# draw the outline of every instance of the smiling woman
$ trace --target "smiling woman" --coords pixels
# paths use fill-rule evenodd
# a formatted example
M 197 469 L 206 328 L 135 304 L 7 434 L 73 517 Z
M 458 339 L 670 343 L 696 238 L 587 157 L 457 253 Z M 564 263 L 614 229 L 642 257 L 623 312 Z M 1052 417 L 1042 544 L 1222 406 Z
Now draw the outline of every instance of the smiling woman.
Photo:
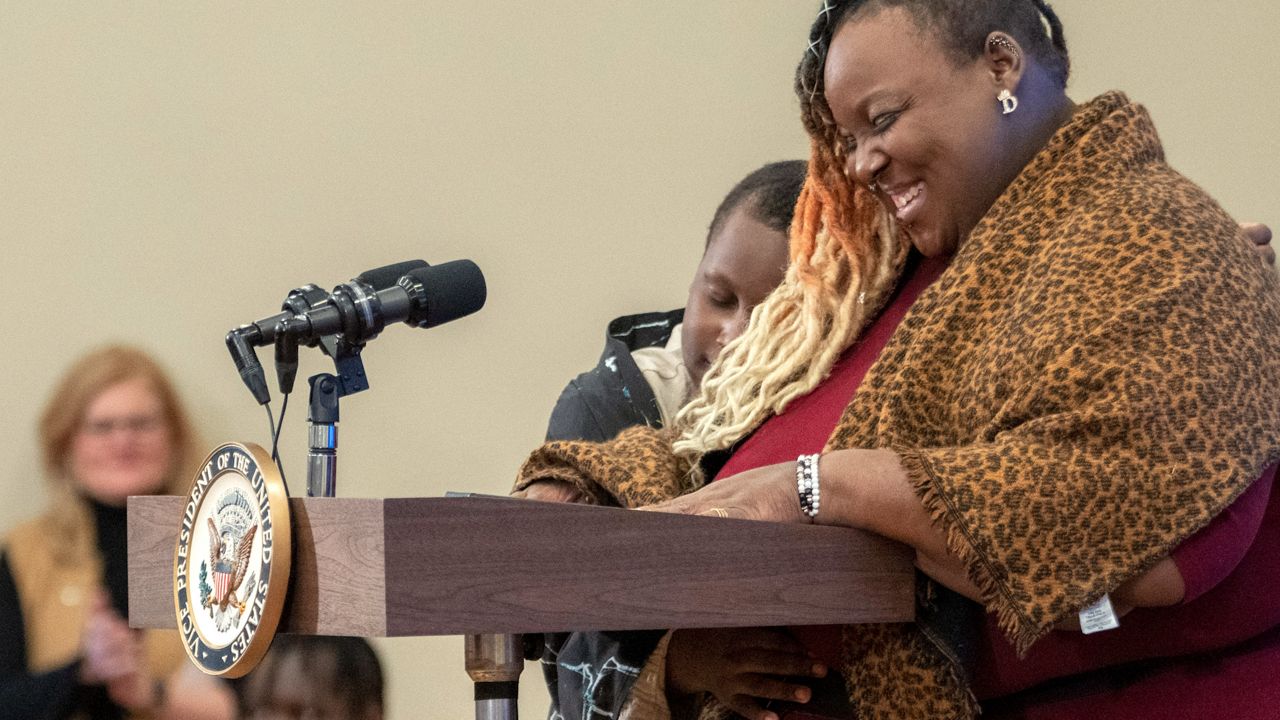
M 965 37 L 962 46 L 982 49 L 975 57 L 953 62 L 960 53 L 936 42 L 908 6 L 861 10 L 862 22 L 845 22 L 831 42 L 822 85 L 839 138 L 847 175 L 873 190 L 925 256 L 951 253 L 1026 164 L 1072 114 L 1073 104 L 1065 97 L 1066 66 L 1055 47 L 1048 60 L 1023 61 L 1036 45 L 1047 46 L 1034 7 L 1024 1 L 1011 8 L 1010 29 L 1037 22 L 1028 32 L 990 32 L 988 37 Z M 1019 42 L 1014 35 L 1041 39 L 1040 43 Z M 991 102 L 1004 96 L 1009 102 Z
M 803 117 L 812 142 L 809 175 L 792 230 L 792 263 L 783 285 L 759 307 L 747 332 L 724 350 L 677 421 L 675 440 L 642 431 L 624 432 L 605 453 L 569 444 L 546 445 L 526 462 L 521 482 L 552 477 L 624 506 L 642 504 L 675 487 L 691 491 L 657 509 L 775 521 L 847 525 L 884 535 L 914 547 L 923 590 L 915 626 L 856 626 L 792 631 L 821 666 L 802 671 L 803 652 L 772 634 L 674 632 L 661 643 L 642 672 L 623 717 L 664 717 L 689 698 L 758 720 L 776 717 L 782 701 L 822 707 L 822 718 L 973 717 L 979 699 L 998 716 L 1078 717 L 1124 706 L 1124 717 L 1248 716 L 1265 705 L 1249 670 L 1280 661 L 1271 629 L 1280 623 L 1279 569 L 1265 559 L 1280 551 L 1280 505 L 1270 491 L 1280 447 L 1280 361 L 1267 347 L 1280 328 L 1280 287 L 1219 205 L 1167 165 L 1149 115 L 1121 93 L 1109 93 L 1077 106 L 1064 93 L 1068 65 L 1061 25 L 1050 7 L 1039 0 L 827 0 L 796 76 Z M 1124 619 L 1122 629 L 1083 637 L 1074 621 L 1104 596 Z M 1065 700 L 1027 688 L 1070 677 Z M 809 686 L 829 666 L 847 682 Z M 1191 685 L 1181 680 L 1208 662 L 1216 669 Z M 1219 620 L 1213 632 L 1189 632 L 1208 615 Z M 627 467 L 608 466 L 607 457 L 626 457 Z

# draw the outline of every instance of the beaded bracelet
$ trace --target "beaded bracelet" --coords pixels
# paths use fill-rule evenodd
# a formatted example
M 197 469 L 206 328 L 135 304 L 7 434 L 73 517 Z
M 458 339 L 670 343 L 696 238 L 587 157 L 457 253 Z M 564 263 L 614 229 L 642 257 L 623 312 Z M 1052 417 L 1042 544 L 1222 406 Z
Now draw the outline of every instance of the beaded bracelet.
M 819 454 L 799 455 L 796 462 L 797 490 L 801 510 L 811 521 L 815 521 L 820 509 L 820 491 L 818 467 Z

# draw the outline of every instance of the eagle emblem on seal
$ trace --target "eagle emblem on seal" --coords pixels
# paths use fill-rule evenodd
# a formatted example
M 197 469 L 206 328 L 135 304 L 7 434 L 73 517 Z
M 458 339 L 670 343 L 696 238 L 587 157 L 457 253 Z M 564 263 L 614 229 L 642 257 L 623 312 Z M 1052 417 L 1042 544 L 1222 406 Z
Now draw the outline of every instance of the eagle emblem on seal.
M 214 517 L 208 517 L 209 551 L 208 565 L 212 570 L 213 587 L 207 586 L 205 564 L 201 568 L 201 605 L 206 608 L 220 631 L 226 631 L 238 623 L 256 586 L 256 576 L 249 571 L 254 541 L 258 526 L 253 520 L 252 508 L 247 497 L 238 489 L 232 489 L 218 500 Z

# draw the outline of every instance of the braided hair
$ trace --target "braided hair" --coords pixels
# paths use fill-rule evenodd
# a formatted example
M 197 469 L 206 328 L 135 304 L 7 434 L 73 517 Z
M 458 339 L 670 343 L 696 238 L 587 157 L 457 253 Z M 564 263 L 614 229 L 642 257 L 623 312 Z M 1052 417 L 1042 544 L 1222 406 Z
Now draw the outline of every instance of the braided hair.
M 867 188 L 853 182 L 845 173 L 845 155 L 822 87 L 826 54 L 836 30 L 859 10 L 902 6 L 921 27 L 933 31 L 957 62 L 979 58 L 992 31 L 1000 30 L 1012 36 L 1065 87 L 1070 67 L 1060 21 L 1045 0 L 825 0 L 811 29 L 809 43 L 797 69 L 795 87 L 801 106 L 802 122 L 811 139 L 808 176 L 796 206 L 791 229 L 790 265 L 783 283 L 753 311 L 747 331 L 726 346 L 704 378 L 699 392 L 675 419 L 675 451 L 698 473 L 698 460 L 707 452 L 725 449 L 822 382 L 843 352 L 853 343 L 886 300 L 911 245 L 898 233 L 894 220 Z

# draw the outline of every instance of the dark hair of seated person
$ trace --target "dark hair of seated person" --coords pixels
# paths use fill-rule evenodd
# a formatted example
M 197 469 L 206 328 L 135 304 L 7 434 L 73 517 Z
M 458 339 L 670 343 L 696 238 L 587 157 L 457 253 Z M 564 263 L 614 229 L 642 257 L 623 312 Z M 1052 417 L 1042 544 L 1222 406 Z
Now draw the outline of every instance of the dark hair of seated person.
M 718 206 L 708 230 L 706 245 L 710 245 L 711 241 L 723 227 L 730 214 L 745 203 L 753 218 L 774 230 L 787 233 L 793 219 L 795 207 L 804 183 L 807 172 L 807 160 L 788 160 L 768 163 L 744 177 L 731 189 Z
M 241 717 L 245 719 L 285 717 L 313 717 L 340 720 L 377 720 L 383 717 L 383 673 L 378 657 L 367 640 L 355 637 L 277 635 L 261 664 L 243 678 L 233 681 Z

